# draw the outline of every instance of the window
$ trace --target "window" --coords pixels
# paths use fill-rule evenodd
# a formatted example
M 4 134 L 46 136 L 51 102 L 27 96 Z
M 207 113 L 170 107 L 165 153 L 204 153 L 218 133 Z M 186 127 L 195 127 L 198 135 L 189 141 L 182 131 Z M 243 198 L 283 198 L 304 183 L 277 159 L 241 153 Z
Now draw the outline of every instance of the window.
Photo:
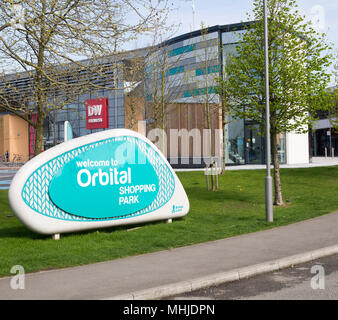
M 185 69 L 184 66 L 180 66 L 178 67 L 172 68 L 167 72 L 167 76 L 171 76 L 176 74 L 183 73 Z
M 207 88 L 199 88 L 185 91 L 184 93 L 184 97 L 190 97 L 194 96 L 205 95 L 208 91 L 208 94 L 216 93 L 216 87 L 214 86 Z
M 170 51 L 169 52 L 169 57 L 177 56 L 178 55 L 192 51 L 196 49 L 196 44 L 191 44 L 193 45 L 189 45 L 175 49 L 174 49 Z
M 210 66 L 206 68 L 196 69 L 196 76 L 199 76 L 207 74 L 215 73 L 219 72 L 219 66 L 217 65 L 213 65 L 215 66 Z

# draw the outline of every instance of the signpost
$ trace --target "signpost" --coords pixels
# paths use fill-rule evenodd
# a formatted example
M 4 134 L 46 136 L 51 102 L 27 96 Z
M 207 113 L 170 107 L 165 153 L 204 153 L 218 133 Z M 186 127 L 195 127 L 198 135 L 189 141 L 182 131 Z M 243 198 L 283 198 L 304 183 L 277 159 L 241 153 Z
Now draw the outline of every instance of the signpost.
M 56 234 L 96 228 L 100 228 L 160 220 L 168 220 L 181 217 L 187 214 L 189 210 L 189 202 L 183 186 L 168 162 L 154 144 L 142 135 L 126 129 L 113 129 L 92 134 L 67 141 L 48 150 L 34 158 L 23 166 L 14 177 L 9 190 L 9 202 L 16 215 L 27 227 L 36 232 L 44 234 Z
M 268 28 L 267 5 L 267 0 L 264 0 L 264 27 L 265 49 L 265 81 L 266 113 L 265 117 L 266 119 L 266 169 L 265 190 L 265 194 L 266 218 L 267 222 L 273 222 L 273 212 L 272 189 L 271 164 L 271 149 L 270 126 L 270 108 L 269 93 L 270 95 L 269 88 L 269 66 L 268 43 Z

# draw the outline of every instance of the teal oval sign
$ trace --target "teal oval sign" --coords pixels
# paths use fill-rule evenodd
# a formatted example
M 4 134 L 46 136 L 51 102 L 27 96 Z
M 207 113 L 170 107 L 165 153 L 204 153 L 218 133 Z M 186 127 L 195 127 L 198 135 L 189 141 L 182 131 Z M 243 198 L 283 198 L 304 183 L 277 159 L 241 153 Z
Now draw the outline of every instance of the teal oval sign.
M 67 141 L 52 148 L 33 158 L 20 169 L 13 179 L 9 191 L 9 202 L 17 217 L 29 228 L 35 232 L 46 234 L 55 234 L 90 229 L 179 218 L 187 214 L 189 210 L 189 201 L 182 185 L 172 168 L 165 158 L 152 142 L 142 135 L 126 129 L 113 129 L 99 132 Z
M 156 199 L 159 189 L 159 179 L 146 153 L 135 143 L 135 139 L 117 139 L 117 140 L 101 144 L 90 150 L 82 153 L 72 159 L 59 169 L 51 181 L 49 188 L 49 196 L 52 202 L 58 207 L 64 211 L 76 216 L 94 219 L 102 219 L 122 217 L 136 212 L 147 207 Z

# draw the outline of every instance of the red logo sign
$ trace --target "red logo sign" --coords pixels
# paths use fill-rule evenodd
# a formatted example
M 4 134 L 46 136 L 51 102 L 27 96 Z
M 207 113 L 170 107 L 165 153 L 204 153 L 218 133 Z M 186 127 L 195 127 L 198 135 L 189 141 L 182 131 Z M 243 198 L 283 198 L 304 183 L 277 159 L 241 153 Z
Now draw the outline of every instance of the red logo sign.
M 86 128 L 89 129 L 99 129 L 108 128 L 108 99 L 106 98 L 102 98 L 98 99 L 86 100 Z

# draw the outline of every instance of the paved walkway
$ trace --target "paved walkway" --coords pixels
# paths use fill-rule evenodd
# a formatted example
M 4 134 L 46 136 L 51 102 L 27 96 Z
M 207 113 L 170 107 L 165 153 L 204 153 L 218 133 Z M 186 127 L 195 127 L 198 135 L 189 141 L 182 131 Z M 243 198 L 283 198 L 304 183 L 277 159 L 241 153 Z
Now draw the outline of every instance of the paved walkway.
M 13 178 L 18 169 L 16 168 L 2 168 L 0 171 L 0 190 L 3 189 L 8 189 Z
M 24 290 L 11 290 L 10 285 L 10 277 L 0 279 L 0 299 L 105 299 L 179 282 L 204 277 L 215 274 L 262 263 L 276 259 L 280 259 L 338 244 L 338 212 L 323 216 L 291 225 L 231 238 L 163 251 L 78 267 L 27 274 Z M 62 245 L 62 238 L 59 244 Z
M 307 164 L 281 165 L 281 168 L 306 168 L 315 167 L 334 166 L 338 166 L 338 157 L 332 158 L 316 157 L 318 158 L 312 158 L 312 162 Z M 19 168 L 20 167 L 11 167 L 5 166 L 0 164 L 0 189 L 8 189 L 11 181 L 14 175 Z M 249 170 L 264 169 L 267 167 L 264 165 L 240 165 L 238 166 L 228 166 L 226 170 Z M 183 171 L 204 171 L 204 169 L 174 169 L 178 172 Z
M 280 167 L 283 168 L 306 168 L 317 167 L 334 166 L 338 166 L 338 157 L 333 157 L 335 158 L 330 157 L 324 158 L 326 157 L 313 157 L 310 163 L 288 164 L 281 164 Z M 254 164 L 250 165 L 231 165 L 227 166 L 227 170 L 249 170 L 266 169 L 266 165 L 259 165 Z M 174 170 L 178 172 L 183 171 L 204 171 L 203 167 L 200 169 L 176 169 Z

